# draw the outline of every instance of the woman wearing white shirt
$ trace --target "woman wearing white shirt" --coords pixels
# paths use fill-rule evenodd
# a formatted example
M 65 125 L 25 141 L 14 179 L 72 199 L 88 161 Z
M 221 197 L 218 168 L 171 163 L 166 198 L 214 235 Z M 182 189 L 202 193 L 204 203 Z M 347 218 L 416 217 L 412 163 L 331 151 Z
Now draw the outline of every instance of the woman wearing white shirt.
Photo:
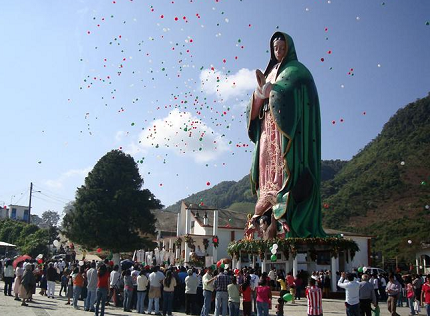
M 147 291 L 148 281 L 147 277 L 145 275 L 145 271 L 141 270 L 138 277 L 137 278 L 137 312 L 141 314 L 144 314 L 144 302 L 146 295 Z
M 24 272 L 24 270 L 22 267 L 23 263 L 21 262 L 19 262 L 15 270 L 15 282 L 14 286 L 15 300 L 20 301 L 19 295 L 20 289 L 21 280 Z

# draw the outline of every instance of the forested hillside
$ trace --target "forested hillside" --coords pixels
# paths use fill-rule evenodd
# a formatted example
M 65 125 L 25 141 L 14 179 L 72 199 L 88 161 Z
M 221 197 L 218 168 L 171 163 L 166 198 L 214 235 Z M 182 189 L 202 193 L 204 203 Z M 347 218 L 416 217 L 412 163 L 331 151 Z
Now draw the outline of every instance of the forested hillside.
M 359 232 L 376 236 L 374 250 L 381 250 L 386 257 L 390 258 L 399 254 L 411 258 L 414 250 L 418 249 L 421 241 L 430 240 L 430 212 L 428 208 L 430 201 L 430 99 L 429 96 L 408 105 L 397 112 L 385 125 L 381 133 L 346 164 L 336 176 L 322 185 L 322 196 L 323 202 L 327 208 L 323 210 L 324 225 L 327 227 Z M 412 244 L 408 244 L 408 240 L 412 240 Z

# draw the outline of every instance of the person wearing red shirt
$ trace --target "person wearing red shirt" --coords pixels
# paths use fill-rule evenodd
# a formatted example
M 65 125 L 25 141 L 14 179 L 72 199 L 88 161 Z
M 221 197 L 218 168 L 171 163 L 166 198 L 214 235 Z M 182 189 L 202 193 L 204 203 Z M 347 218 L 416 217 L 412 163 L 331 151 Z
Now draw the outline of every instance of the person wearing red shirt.
M 251 294 L 252 294 L 250 283 L 252 278 L 248 275 L 246 278 L 245 282 L 241 285 L 240 290 L 242 294 L 243 298 L 243 316 L 251 316 L 252 302 Z
M 270 287 L 268 284 L 267 275 L 266 276 L 264 272 L 260 281 L 256 291 L 257 293 L 257 316 L 268 316 L 269 314 L 269 304 L 272 297 L 272 295 Z
M 430 316 L 430 275 L 429 273 L 426 277 L 426 283 L 422 285 L 421 294 L 421 302 L 424 302 L 425 304 L 427 316 Z
M 101 303 L 100 312 L 100 316 L 104 316 L 105 306 L 107 298 L 109 286 L 109 274 L 107 270 L 107 268 L 105 264 L 103 264 L 99 267 L 98 272 L 98 278 L 96 294 L 97 299 L 96 301 L 95 316 L 99 316 L 99 307 Z
M 316 286 L 316 280 L 312 278 L 309 281 L 309 285 L 306 289 L 306 294 L 308 309 L 307 307 L 307 312 L 308 316 L 316 316 L 323 315 L 322 302 L 322 293 L 321 289 Z

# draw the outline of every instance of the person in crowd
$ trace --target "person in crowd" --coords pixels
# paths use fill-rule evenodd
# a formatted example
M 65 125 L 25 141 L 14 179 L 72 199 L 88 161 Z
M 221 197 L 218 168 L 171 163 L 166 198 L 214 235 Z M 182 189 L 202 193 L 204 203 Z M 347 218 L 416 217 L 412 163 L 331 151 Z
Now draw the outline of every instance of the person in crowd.
M 382 275 L 378 275 L 378 282 L 380 286 L 379 292 L 380 300 L 382 301 L 386 301 L 387 297 L 386 296 L 386 286 L 387 284 L 385 276 L 381 274 Z M 378 301 L 378 297 L 377 295 L 377 299 Z
M 3 274 L 3 280 L 5 284 L 4 289 L 4 295 L 11 296 L 12 296 L 12 285 L 14 277 L 14 273 L 13 264 L 12 260 L 7 260 L 4 265 Z
M 101 264 L 98 269 L 97 274 L 96 298 L 95 309 L 95 316 L 99 316 L 99 310 L 100 312 L 100 316 L 104 316 L 105 306 L 105 305 L 107 298 L 109 287 L 109 274 L 107 268 L 105 264 Z
M 329 298 L 330 294 L 331 282 L 330 272 L 328 271 L 326 271 L 324 275 L 323 273 L 323 293 L 325 298 Z
M 86 272 L 87 288 L 87 296 L 84 302 L 84 310 L 94 312 L 94 306 L 97 296 L 96 298 L 96 293 L 98 281 L 98 272 L 96 269 L 96 264 L 93 260 L 90 265 L 90 269 Z
M 172 308 L 174 297 L 174 291 L 177 284 L 176 280 L 171 270 L 166 271 L 166 276 L 163 281 L 163 316 L 172 316 Z
M 395 279 L 399 282 L 400 286 L 400 290 L 397 299 L 397 307 L 403 307 L 403 301 L 404 297 L 403 294 L 404 286 L 404 282 L 402 277 L 400 273 L 400 269 L 397 269 L 397 271 L 394 275 Z
M 290 302 L 293 304 L 295 304 L 296 288 L 295 279 L 293 276 L 292 272 L 289 272 L 287 275 L 286 279 L 288 290 L 289 288 L 290 293 L 293 297 L 292 301 Z
M 343 271 L 337 285 L 341 288 L 345 289 L 346 295 L 345 301 L 346 311 L 347 316 L 360 316 L 360 311 L 359 290 L 360 286 L 359 282 L 355 280 L 354 275 L 350 273 L 348 275 Z
M 130 270 L 125 270 L 124 273 L 124 298 L 123 307 L 124 311 L 129 312 L 131 312 L 131 307 L 133 291 L 133 283 Z
M 228 286 L 231 282 L 230 276 L 228 276 L 225 272 L 223 267 L 220 267 L 218 271 L 220 272 L 217 276 L 216 280 L 214 282 L 214 287 L 216 292 L 215 303 L 215 316 L 219 316 L 221 312 L 222 316 L 226 316 L 227 314 L 228 296 L 227 288 Z
M 300 300 L 301 296 L 301 292 L 303 287 L 303 281 L 300 276 L 298 273 L 294 279 L 294 282 L 296 286 L 296 291 L 295 298 L 296 300 Z
M 369 277 L 366 273 L 362 275 L 362 280 L 360 283 L 359 295 L 360 307 L 360 315 L 363 316 L 371 316 L 371 302 L 376 307 L 378 303 L 377 304 L 376 294 L 374 290 L 374 286 L 369 281 Z
M 196 302 L 196 296 L 198 284 L 198 279 L 196 275 L 194 275 L 193 271 L 194 270 L 190 269 L 187 272 L 187 276 L 185 279 L 185 313 L 188 315 L 195 315 L 194 311 Z
M 39 294 L 42 296 L 46 296 L 47 294 L 47 283 L 46 270 L 44 269 L 41 270 L 40 285 L 40 290 Z M 61 293 L 60 291 L 60 295 L 61 297 Z
M 275 306 L 276 312 L 276 316 L 284 316 L 284 303 L 283 303 L 284 301 L 282 297 L 279 297 L 277 301 L 277 304 Z
M 420 293 L 421 292 L 420 302 L 421 302 L 425 303 L 426 313 L 427 316 L 430 316 L 430 275 L 429 273 L 426 277 L 426 282 L 422 285 L 421 289 Z
M 415 298 L 417 300 L 421 303 L 421 295 L 422 287 L 423 283 L 421 278 L 419 275 L 415 274 L 414 273 L 412 284 L 414 288 Z
M 321 289 L 317 287 L 317 283 L 315 279 L 310 277 L 309 281 L 309 285 L 306 289 L 305 296 L 306 294 L 307 302 L 307 315 L 310 316 L 322 316 L 323 314 L 322 299 L 322 293 Z
M 274 267 L 269 271 L 268 276 L 270 280 L 270 285 L 272 290 L 276 290 L 276 285 L 277 275 L 276 268 Z
M 204 273 L 205 275 L 204 269 L 200 269 L 196 275 L 198 280 L 198 283 L 196 297 L 196 311 L 201 311 L 203 304 L 203 279 Z
M 397 299 L 401 290 L 401 286 L 399 282 L 395 278 L 394 274 L 390 274 L 389 277 L 389 281 L 386 287 L 386 292 L 388 296 L 387 302 L 387 306 L 388 310 L 392 316 L 396 316 L 398 315 L 396 311 L 397 303 Z
M 138 277 L 137 278 L 137 307 L 137 312 L 143 315 L 144 311 L 144 303 L 146 296 L 147 292 L 148 280 L 146 276 L 145 275 L 145 271 L 141 270 Z
M 73 307 L 78 310 L 78 300 L 81 294 L 83 286 L 84 286 L 84 279 L 83 275 L 84 271 L 84 267 L 82 265 L 80 268 L 78 267 L 75 268 L 72 275 L 73 285 Z
M 250 273 L 251 279 L 251 284 L 250 282 L 251 287 L 252 295 L 254 310 L 254 314 L 258 313 L 257 312 L 256 295 L 256 289 L 259 283 L 259 276 L 256 274 L 254 269 L 251 269 Z
M 280 299 L 281 297 L 282 299 L 284 295 L 288 293 L 288 289 L 286 281 L 284 278 L 284 274 L 282 272 L 280 275 L 279 273 L 279 278 L 277 281 L 280 285 Z M 284 302 L 284 300 L 283 299 L 277 304 L 278 306 L 278 308 L 283 310 Z M 281 305 L 283 306 L 280 306 Z
M 133 285 L 133 291 L 131 303 L 131 309 L 138 309 L 136 308 L 137 304 L 137 279 L 140 274 L 140 269 L 139 264 L 136 263 L 133 267 L 131 274 Z
M 154 266 L 153 270 L 149 276 L 150 289 L 149 290 L 148 296 L 149 300 L 148 305 L 148 309 L 147 313 L 150 314 L 154 309 L 155 313 L 155 314 L 159 314 L 159 300 L 161 296 L 161 286 L 164 279 L 164 274 L 160 271 L 158 266 Z
M 64 269 L 61 275 L 61 281 L 60 279 L 61 285 L 59 293 L 60 298 L 62 295 L 62 293 L 63 289 L 66 296 L 67 295 L 67 291 L 68 277 L 66 269 Z
M 405 285 L 406 292 L 406 296 L 408 301 L 408 304 L 407 304 L 410 309 L 411 313 L 410 315 L 415 315 L 414 303 L 415 301 L 415 295 L 414 288 L 412 284 L 412 280 L 411 276 L 407 276 L 407 277 L 405 280 L 406 287 Z
M 370 285 L 371 283 L 375 292 L 376 298 L 379 301 L 381 295 L 380 294 L 379 289 L 380 281 L 376 272 L 375 273 L 371 275 L 371 277 L 369 281 Z
M 240 292 L 239 287 L 237 283 L 237 279 L 234 275 L 232 278 L 232 283 L 227 286 L 228 297 L 229 315 L 230 316 L 239 316 L 240 302 Z
M 27 264 L 21 280 L 20 295 L 22 299 L 22 301 L 21 305 L 23 306 L 27 306 L 29 305 L 26 303 L 26 299 L 27 301 L 31 300 L 32 294 L 36 286 L 36 280 L 32 270 L 32 266 L 31 264 Z
M 240 288 L 241 295 L 242 293 L 243 300 L 242 305 L 243 303 L 243 316 L 251 316 L 252 306 L 252 300 L 251 281 L 251 277 L 248 275 L 243 283 Z M 206 315 L 200 315 L 203 316 L 208 316 Z
M 177 295 L 176 294 L 175 298 L 179 304 L 176 309 L 180 309 L 181 307 L 185 302 L 185 279 L 187 276 L 187 269 L 184 267 L 180 267 L 179 270 L 178 274 L 177 274 L 179 281 L 176 291 Z
M 270 286 L 268 286 L 268 279 L 266 273 L 263 273 L 258 286 L 257 287 L 256 291 L 257 297 L 256 296 L 257 306 L 257 316 L 268 316 L 269 314 L 269 304 L 272 297 Z
M 121 274 L 119 271 L 119 265 L 114 265 L 113 269 L 110 274 L 110 286 L 109 297 L 108 297 L 106 305 L 109 305 L 110 300 L 113 298 L 114 306 L 118 306 L 119 303 L 117 299 L 120 287 L 121 279 Z
M 213 271 L 212 267 L 208 267 L 207 270 L 202 279 L 203 289 L 203 307 L 202 307 L 200 315 L 203 316 L 208 316 L 210 311 L 211 306 L 212 296 L 214 289 L 213 281 L 214 282 L 216 278 L 217 277 L 213 277 Z
M 54 267 L 54 265 L 51 261 L 48 266 L 47 273 L 46 272 L 47 280 L 47 294 L 48 298 L 54 298 L 55 291 L 55 287 L 56 283 L 55 282 L 57 278 L 57 271 Z
M 67 299 L 68 299 L 66 303 L 64 304 L 69 305 L 71 304 L 71 299 L 73 299 L 73 280 L 71 271 L 69 269 L 65 269 L 65 273 L 67 273 L 68 280 L 67 289 Z
M 22 267 L 23 266 L 23 262 L 19 262 L 16 267 L 15 272 L 14 290 L 15 298 L 16 301 L 20 301 L 19 294 L 22 276 L 23 276 L 24 270 Z

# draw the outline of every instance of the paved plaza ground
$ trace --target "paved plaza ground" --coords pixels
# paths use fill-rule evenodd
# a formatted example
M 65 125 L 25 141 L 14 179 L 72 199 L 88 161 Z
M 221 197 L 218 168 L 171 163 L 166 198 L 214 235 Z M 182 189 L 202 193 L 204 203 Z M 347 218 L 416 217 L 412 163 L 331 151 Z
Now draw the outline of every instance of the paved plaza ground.
M 38 294 L 34 295 L 34 303 L 29 303 L 28 307 L 21 306 L 19 302 L 14 300 L 13 297 L 8 297 L 3 295 L 3 283 L 0 284 L 0 316 L 48 316 L 95 315 L 92 313 L 83 311 L 83 301 L 79 301 L 79 311 L 70 306 L 65 304 L 67 300 L 66 298 L 57 296 L 55 299 L 50 299 L 45 296 L 41 296 Z M 324 316 L 333 316 L 346 315 L 345 311 L 344 302 L 341 300 L 324 299 L 323 304 Z M 306 316 L 306 300 L 302 299 L 294 305 L 288 304 L 284 307 L 284 316 Z M 135 310 L 132 312 L 125 312 L 120 308 L 109 306 L 106 307 L 105 315 L 127 315 L 138 314 Z M 385 302 L 380 304 L 381 316 L 389 316 Z M 398 314 L 405 316 L 409 315 L 409 308 L 404 307 L 397 310 Z M 185 313 L 174 312 L 174 316 L 186 316 Z M 276 315 L 275 309 L 271 309 L 269 315 Z

